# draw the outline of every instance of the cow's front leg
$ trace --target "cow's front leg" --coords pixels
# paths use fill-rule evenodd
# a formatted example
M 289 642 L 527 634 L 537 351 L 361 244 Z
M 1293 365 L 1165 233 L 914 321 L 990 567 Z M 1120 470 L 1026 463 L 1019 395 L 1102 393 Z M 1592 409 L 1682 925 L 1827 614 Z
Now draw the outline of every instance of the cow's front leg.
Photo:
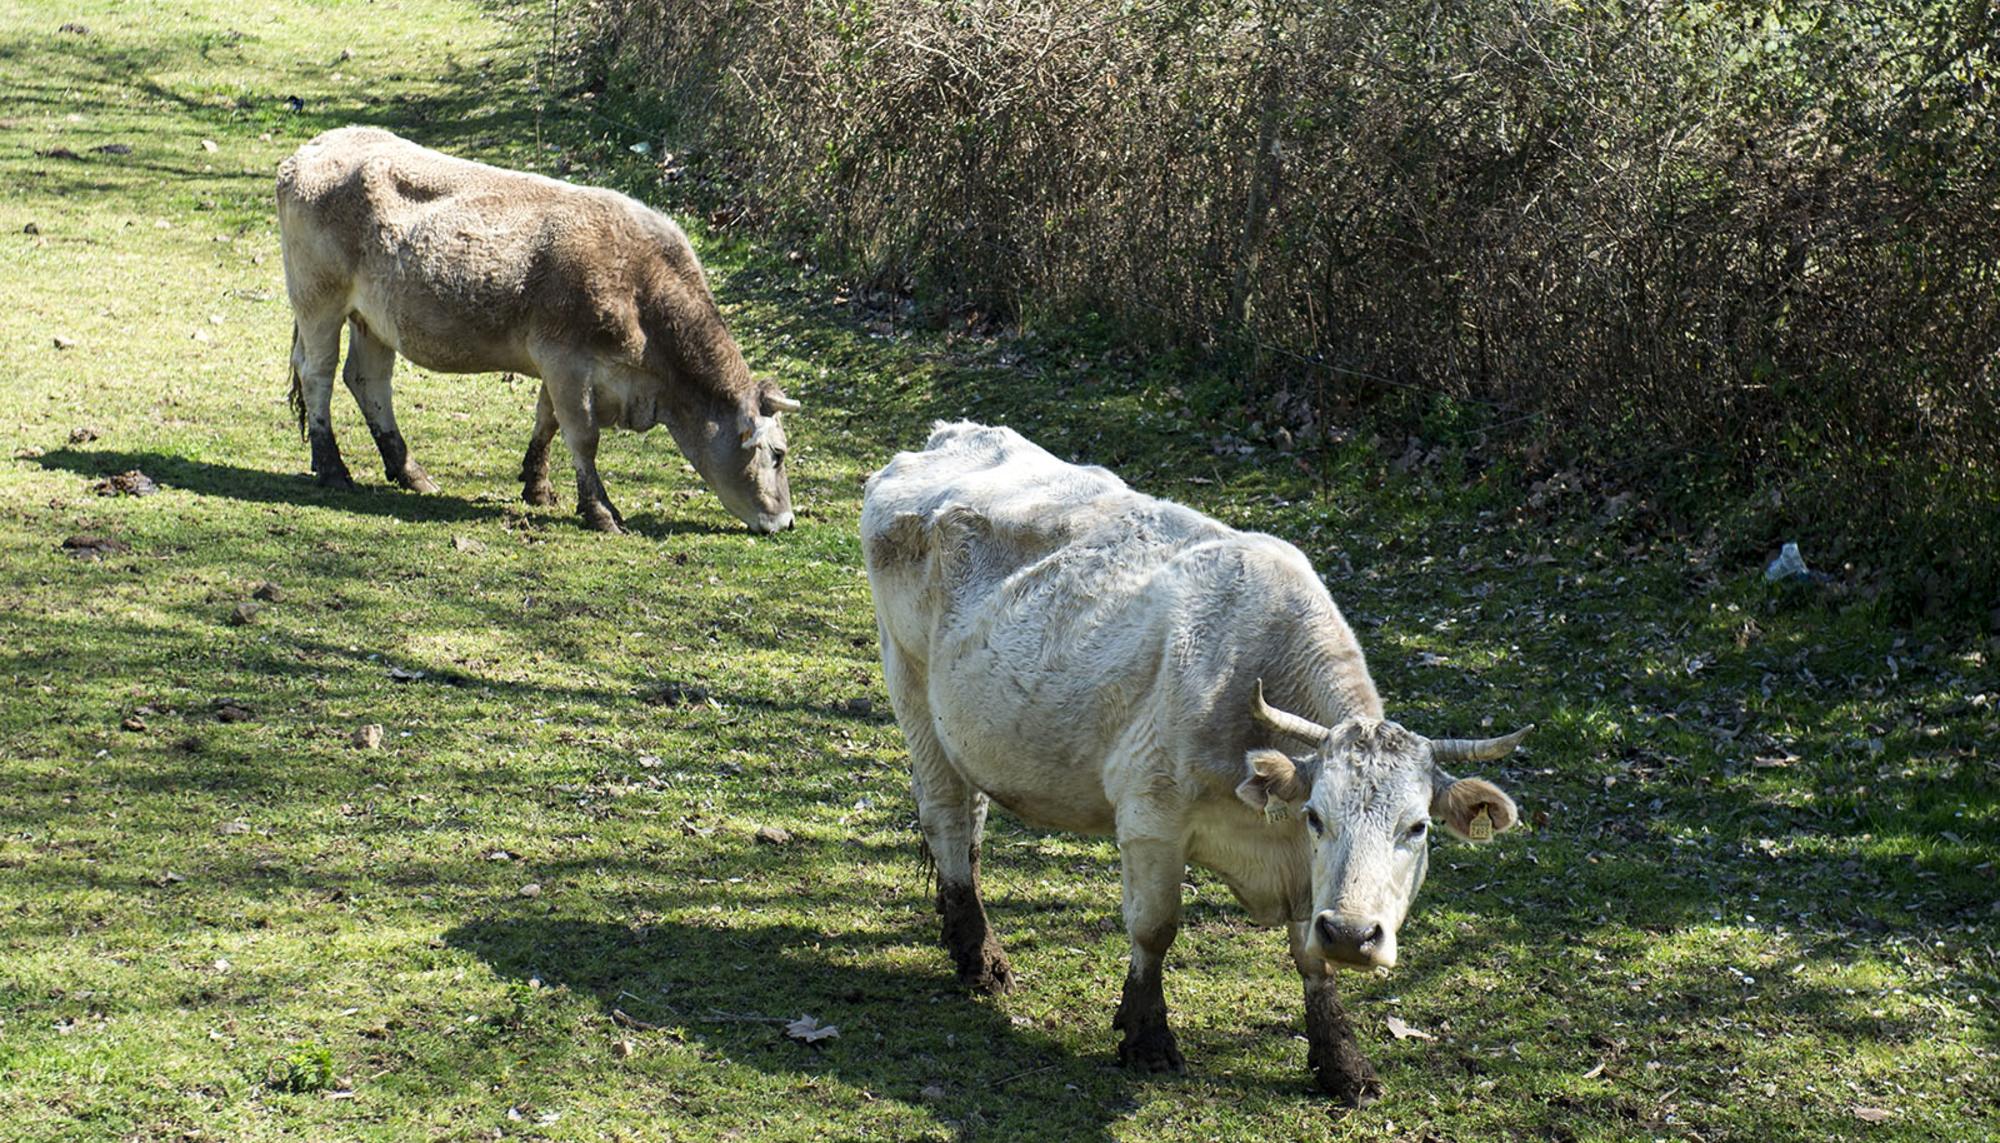
M 1308 1064 L 1321 1090 L 1351 1106 L 1362 1107 L 1371 1104 L 1382 1094 L 1382 1084 L 1359 1046 L 1337 995 L 1334 967 L 1308 948 L 1308 922 L 1288 924 L 1289 952 L 1303 982 L 1306 1032 L 1309 1047 Z
M 1181 1071 L 1185 1064 L 1170 1026 L 1163 991 L 1163 961 L 1177 933 L 1181 904 L 1180 888 L 1187 860 L 1182 844 L 1122 835 L 1119 841 L 1123 890 L 1123 915 L 1132 946 L 1127 974 L 1113 1026 L 1124 1033 L 1117 1052 L 1121 1064 L 1150 1071 Z
M 534 429 L 524 459 L 520 478 L 523 484 L 523 500 L 528 504 L 541 507 L 555 507 L 558 501 L 549 476 L 549 449 L 559 426 L 548 387 L 545 382 L 539 389 Z
M 577 511 L 588 527 L 604 533 L 615 534 L 622 532 L 622 517 L 611 504 L 598 472 L 596 461 L 599 431 L 591 404 L 588 384 L 550 372 L 545 374 L 544 386 L 549 395 L 560 430 L 571 453 L 577 479 Z

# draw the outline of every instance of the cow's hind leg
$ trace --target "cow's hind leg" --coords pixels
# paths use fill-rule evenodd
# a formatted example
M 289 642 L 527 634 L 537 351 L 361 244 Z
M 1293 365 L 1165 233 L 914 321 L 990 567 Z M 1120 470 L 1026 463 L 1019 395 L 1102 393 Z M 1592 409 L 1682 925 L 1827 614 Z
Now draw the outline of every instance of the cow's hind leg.
M 394 415 L 392 380 L 396 356 L 395 351 L 375 336 L 357 316 L 350 319 L 349 347 L 342 378 L 361 410 L 382 457 L 387 478 L 412 491 L 429 494 L 439 491 L 438 486 L 411 457 Z
M 295 386 L 302 411 L 303 426 L 310 443 L 312 470 L 318 485 L 349 489 L 355 487 L 331 429 L 330 408 L 334 372 L 339 359 L 340 333 L 345 317 L 338 313 L 322 314 L 295 313 L 292 365 Z
M 980 893 L 980 849 L 989 799 L 968 785 L 952 767 L 932 727 L 930 712 L 922 700 L 923 682 L 908 671 L 885 638 L 884 668 L 911 753 L 913 787 L 924 845 L 935 867 L 937 884 L 936 907 L 942 918 L 942 942 L 953 958 L 960 983 L 977 991 L 994 994 L 1009 992 L 1016 981 L 1004 951 L 989 926 Z
M 523 484 L 523 499 L 528 504 L 544 507 L 555 507 L 558 501 L 549 477 L 549 448 L 559 426 L 548 386 L 545 382 L 539 388 L 534 429 L 524 459 L 520 478 Z
M 1383 1088 L 1373 1068 L 1362 1053 L 1336 992 L 1335 969 L 1307 948 L 1308 922 L 1288 925 L 1290 954 L 1303 982 L 1305 1005 L 1305 1023 L 1309 1048 L 1308 1063 L 1320 1089 L 1351 1106 L 1367 1106 L 1380 1097 Z
M 1181 906 L 1181 884 L 1186 868 L 1186 850 L 1178 840 L 1148 837 L 1137 823 L 1121 820 L 1119 831 L 1124 919 L 1132 945 L 1128 970 L 1113 1026 L 1124 1033 L 1117 1053 L 1122 1064 L 1150 1071 L 1180 1071 L 1185 1065 L 1169 1022 L 1163 989 L 1163 961 L 1177 933 Z

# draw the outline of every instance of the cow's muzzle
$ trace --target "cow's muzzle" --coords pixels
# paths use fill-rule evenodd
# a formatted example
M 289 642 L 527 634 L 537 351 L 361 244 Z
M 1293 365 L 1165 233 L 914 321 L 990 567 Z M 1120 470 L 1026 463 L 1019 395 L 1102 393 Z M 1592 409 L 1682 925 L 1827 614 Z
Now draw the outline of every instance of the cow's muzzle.
M 1329 910 L 1318 913 L 1313 922 L 1313 942 L 1322 956 L 1329 961 L 1360 968 L 1392 967 L 1397 956 L 1395 934 L 1373 918 L 1347 916 Z
M 752 531 L 761 534 L 772 534 L 793 528 L 795 521 L 794 515 L 789 509 L 779 514 L 759 514 L 755 521 L 749 525 Z

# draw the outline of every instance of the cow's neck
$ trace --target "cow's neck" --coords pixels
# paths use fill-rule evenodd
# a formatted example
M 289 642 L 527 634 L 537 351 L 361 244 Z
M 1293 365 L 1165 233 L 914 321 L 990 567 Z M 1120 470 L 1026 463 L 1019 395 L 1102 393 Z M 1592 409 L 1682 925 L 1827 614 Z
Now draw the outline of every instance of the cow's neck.
M 1296 678 L 1306 683 L 1314 710 L 1301 712 L 1330 727 L 1349 717 L 1383 718 L 1382 700 L 1371 679 L 1360 644 L 1338 611 L 1328 601 L 1322 614 L 1313 617 L 1311 621 L 1291 624 L 1286 633 L 1286 659 Z

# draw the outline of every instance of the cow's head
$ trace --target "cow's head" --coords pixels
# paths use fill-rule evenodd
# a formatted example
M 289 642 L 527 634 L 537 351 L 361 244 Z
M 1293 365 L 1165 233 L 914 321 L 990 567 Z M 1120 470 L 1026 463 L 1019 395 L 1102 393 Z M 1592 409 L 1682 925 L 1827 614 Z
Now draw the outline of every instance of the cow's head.
M 1433 741 L 1388 721 L 1352 718 L 1330 728 L 1266 704 L 1260 680 L 1252 704 L 1252 717 L 1275 737 L 1312 745 L 1312 752 L 1298 756 L 1271 749 L 1251 750 L 1245 758 L 1246 776 L 1236 790 L 1242 801 L 1269 812 L 1282 808 L 1303 819 L 1311 866 L 1309 949 L 1332 962 L 1361 967 L 1388 967 L 1397 961 L 1396 934 L 1426 875 L 1430 826 L 1433 820 L 1463 840 L 1483 842 L 1515 825 L 1519 815 L 1509 795 L 1482 779 L 1455 778 L 1444 770 L 1446 762 L 1495 760 L 1510 753 L 1532 726 L 1498 739 Z
M 788 444 L 780 414 L 799 410 L 800 403 L 784 395 L 774 383 L 759 382 L 753 396 L 741 404 L 729 406 L 697 448 L 684 448 L 704 478 L 730 512 L 756 532 L 768 534 L 790 528 L 793 522 L 786 465 Z

